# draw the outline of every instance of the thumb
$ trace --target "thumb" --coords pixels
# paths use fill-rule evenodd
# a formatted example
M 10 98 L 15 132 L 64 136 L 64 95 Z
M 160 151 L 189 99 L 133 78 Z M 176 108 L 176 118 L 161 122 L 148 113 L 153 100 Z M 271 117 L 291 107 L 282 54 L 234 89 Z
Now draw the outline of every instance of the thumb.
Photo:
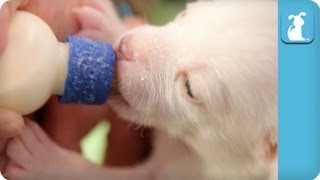
M 0 109 L 0 171 L 3 170 L 4 167 L 7 161 L 7 158 L 4 150 L 7 142 L 9 138 L 13 137 L 18 135 L 24 125 L 24 122 L 23 117 L 13 111 L 8 110 Z
M 22 129 L 24 125 L 24 120 L 22 116 L 15 112 L 10 110 L 0 109 L 0 141 L 6 139 L 16 136 L 17 136 Z

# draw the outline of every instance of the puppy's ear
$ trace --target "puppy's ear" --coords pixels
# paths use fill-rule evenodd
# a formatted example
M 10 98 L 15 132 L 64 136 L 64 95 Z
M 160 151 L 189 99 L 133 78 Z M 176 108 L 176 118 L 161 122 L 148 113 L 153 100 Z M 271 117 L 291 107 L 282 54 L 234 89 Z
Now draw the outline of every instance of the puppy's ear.
M 276 133 L 275 132 L 271 132 L 267 134 L 265 138 L 264 145 L 265 151 L 265 155 L 266 161 L 271 162 L 272 162 L 277 158 L 278 154 L 278 137 Z
M 291 15 L 287 18 L 290 20 L 294 18 L 296 16 L 292 15 Z
M 267 164 L 266 165 L 270 167 L 270 173 L 268 179 L 269 180 L 278 180 L 278 136 L 276 132 L 274 131 L 267 133 L 267 134 L 264 140 L 264 153 L 263 162 Z
M 306 16 L 306 13 L 304 12 L 302 12 L 298 15 L 301 17 L 302 16 Z

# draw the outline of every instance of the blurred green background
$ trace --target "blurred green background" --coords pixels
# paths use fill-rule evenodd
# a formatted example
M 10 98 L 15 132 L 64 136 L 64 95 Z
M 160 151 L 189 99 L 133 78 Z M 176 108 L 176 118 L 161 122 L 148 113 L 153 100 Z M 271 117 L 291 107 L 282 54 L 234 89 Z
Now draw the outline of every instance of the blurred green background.
M 146 12 L 147 20 L 152 24 L 157 25 L 161 25 L 165 24 L 169 21 L 173 19 L 176 15 L 178 13 L 185 8 L 186 1 L 184 0 L 164 0 L 160 1 L 157 1 L 147 13 Z
M 81 148 L 84 156 L 89 160 L 97 164 L 103 164 L 104 159 L 106 156 L 105 152 L 107 147 L 107 135 L 109 131 L 110 127 L 109 123 L 105 120 L 102 120 L 99 124 L 88 133 L 83 139 L 81 143 Z M 147 20 L 151 24 L 157 25 L 161 25 L 165 24 L 176 16 L 177 13 L 184 9 L 186 2 L 185 0 L 155 0 L 154 3 L 147 8 L 142 13 L 143 18 Z

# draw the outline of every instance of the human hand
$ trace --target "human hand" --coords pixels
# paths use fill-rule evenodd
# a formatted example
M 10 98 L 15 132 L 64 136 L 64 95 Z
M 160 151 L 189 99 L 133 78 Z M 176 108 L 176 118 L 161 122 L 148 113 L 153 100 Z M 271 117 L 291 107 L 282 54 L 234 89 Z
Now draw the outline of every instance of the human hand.
M 87 27 L 82 24 L 79 20 L 78 15 L 75 9 L 83 7 L 91 9 L 104 14 L 112 19 L 116 18 L 113 14 L 111 6 L 112 6 L 111 1 L 99 0 L 57 0 L 53 1 L 49 0 L 10 0 L 4 4 L 0 11 L 0 40 L 0 55 L 4 50 L 8 40 L 8 29 L 10 20 L 14 15 L 17 10 L 22 10 L 30 12 L 38 16 L 44 20 L 51 28 L 59 41 L 64 41 L 68 35 L 80 33 L 80 32 L 85 30 Z
M 11 0 L 5 4 L 0 11 L 0 55 L 4 51 L 7 41 L 8 28 L 10 19 L 14 15 L 17 10 L 24 10 L 33 13 L 46 21 L 53 31 L 59 41 L 64 41 L 68 35 L 75 34 L 86 36 L 92 34 L 91 38 L 94 38 L 109 41 L 113 44 L 111 41 L 115 41 L 117 36 L 122 33 L 121 22 L 117 18 L 116 13 L 111 8 L 111 1 L 99 0 L 57 0 L 53 1 L 49 0 Z M 115 118 L 108 111 L 108 107 L 100 107 L 100 108 L 89 106 L 63 106 L 57 103 L 56 100 L 51 100 L 44 109 L 42 116 L 37 119 L 41 121 L 44 128 L 49 135 L 51 137 L 58 143 L 73 150 L 79 150 L 79 141 L 101 118 L 108 117 L 113 120 Z M 105 34 L 100 34 L 99 31 L 101 32 L 106 29 L 98 29 L 89 23 L 87 13 L 94 10 L 96 14 L 102 15 L 108 19 L 103 24 L 108 26 L 99 26 L 104 28 L 108 28 Z M 114 130 L 120 132 L 126 131 L 128 126 L 124 125 Z M 3 149 L 6 141 L 0 140 L 0 145 Z M 118 136 L 111 138 L 115 140 L 119 139 Z M 137 154 L 131 153 L 134 158 Z M 122 155 L 115 155 L 115 157 L 119 157 Z M 15 132 L 14 134 L 7 137 L 11 137 L 15 135 Z M 116 24 L 120 27 L 115 28 Z M 118 148 L 112 145 L 110 147 Z M 136 131 L 137 136 L 140 134 Z M 132 137 L 132 135 L 128 135 L 128 137 Z M 136 143 L 131 141 L 133 145 Z M 129 147 L 128 151 L 132 151 Z M 104 36 L 99 36 L 99 34 Z
M 2 171 L 7 161 L 7 158 L 4 151 L 5 151 L 5 146 L 8 140 L 9 139 L 13 137 L 17 136 L 22 129 L 24 125 L 24 122 L 23 117 L 16 113 L 12 111 L 8 110 L 0 109 L 0 171 Z
M 28 11 L 38 16 L 48 23 L 54 32 L 59 41 L 64 41 L 67 35 L 77 33 L 81 28 L 78 23 L 76 17 L 72 11 L 73 8 L 83 6 L 94 6 L 103 0 L 57 0 L 53 1 L 49 0 L 9 0 L 4 4 L 0 10 L 0 56 L 5 49 L 7 44 L 8 38 L 8 31 L 10 20 L 15 14 L 16 10 L 23 10 Z M 15 136 L 17 134 L 23 123 L 22 117 L 15 113 L 7 110 L 0 110 L 0 155 L 5 147 L 8 138 Z M 5 161 L 4 154 L 0 156 L 0 171 Z
M 1 29 L 0 30 L 0 55 L 4 50 L 8 40 L 8 31 L 10 20 L 15 14 L 16 10 L 25 10 L 35 14 L 46 21 L 54 31 L 59 40 L 63 40 L 65 35 L 73 32 L 77 31 L 78 27 L 77 23 L 75 18 L 72 18 L 70 10 L 66 10 L 71 8 L 76 5 L 77 0 L 63 1 L 65 0 L 57 0 L 53 1 L 47 0 L 10 0 L 4 4 L 0 11 L 0 25 Z M 62 5 L 66 8 L 61 8 Z M 59 19 L 59 21 L 56 20 Z

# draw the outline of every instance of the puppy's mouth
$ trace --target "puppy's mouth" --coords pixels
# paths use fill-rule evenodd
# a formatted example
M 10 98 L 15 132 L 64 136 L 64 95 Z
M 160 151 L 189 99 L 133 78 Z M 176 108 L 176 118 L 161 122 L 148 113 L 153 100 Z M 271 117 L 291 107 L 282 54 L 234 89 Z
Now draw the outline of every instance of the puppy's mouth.
M 117 70 L 117 63 L 116 63 L 114 68 L 115 70 L 114 76 L 111 87 L 110 94 L 110 99 L 111 99 L 117 103 L 117 104 L 126 106 L 127 107 L 131 106 L 130 105 L 128 101 L 126 100 L 121 91 L 120 86 L 120 81 Z
M 110 93 L 110 99 L 116 103 L 116 104 L 121 105 L 127 107 L 131 106 L 130 105 L 128 101 L 126 100 L 121 91 L 117 85 L 114 87 L 114 83 L 113 83 Z
M 123 37 L 121 41 L 117 48 L 115 50 L 116 60 L 114 68 L 115 71 L 110 93 L 110 97 L 116 104 L 120 105 L 124 105 L 125 107 L 129 107 L 130 105 L 130 104 L 123 95 L 121 91 L 121 85 L 120 81 L 121 81 L 119 77 L 121 77 L 120 72 L 118 68 L 121 63 L 118 62 L 123 61 L 124 61 L 128 60 L 132 58 L 132 52 L 127 49 L 126 40 L 127 38 Z

